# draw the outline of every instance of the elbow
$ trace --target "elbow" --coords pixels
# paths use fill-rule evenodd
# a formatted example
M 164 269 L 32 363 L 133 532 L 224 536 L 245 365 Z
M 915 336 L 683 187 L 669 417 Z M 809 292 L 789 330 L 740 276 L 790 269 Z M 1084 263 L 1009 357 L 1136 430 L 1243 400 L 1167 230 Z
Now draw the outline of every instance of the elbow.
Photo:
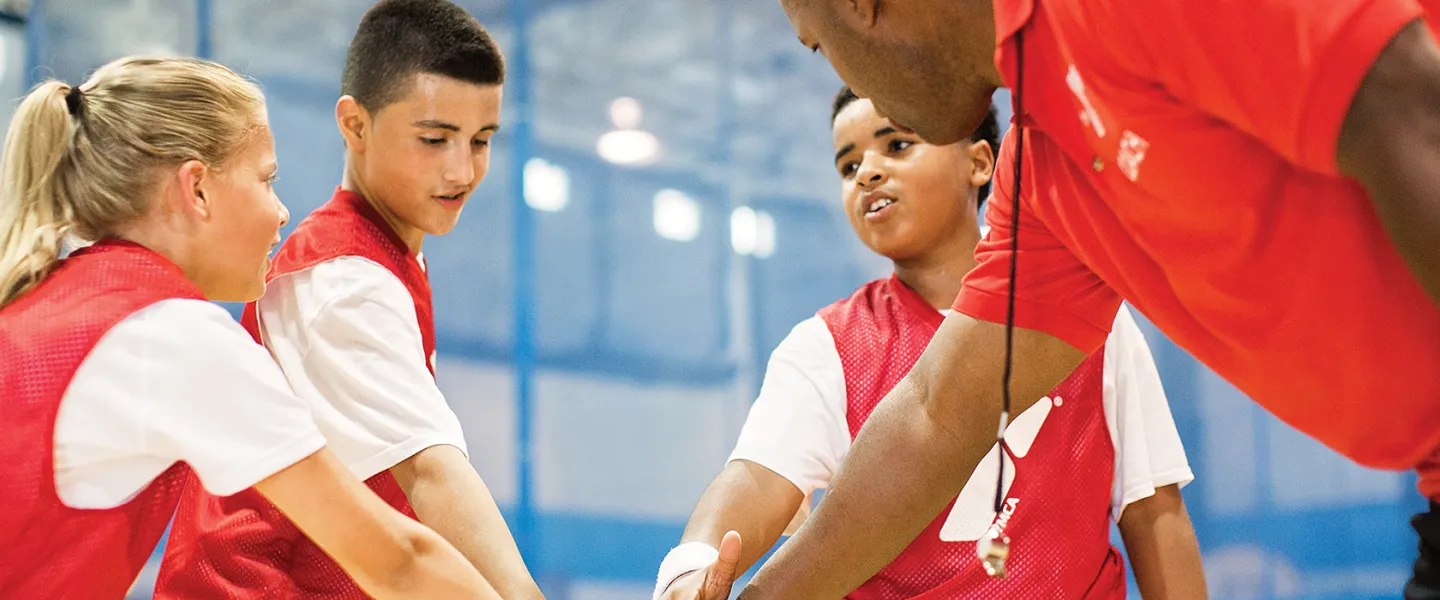
M 429 485 L 445 486 L 443 479 L 446 474 L 444 459 L 445 447 L 440 446 L 423 449 L 390 468 L 391 473 L 404 494 L 414 502 L 413 498 L 417 489 Z
M 948 437 L 960 440 L 971 438 L 975 435 L 965 427 L 976 422 L 976 414 L 964 414 L 967 410 L 973 411 L 974 407 L 957 402 L 952 395 L 954 390 L 937 383 L 929 368 L 922 370 L 919 363 L 902 382 L 904 402 L 908 404 L 907 410 L 911 410 L 923 416 L 935 430 Z
M 366 590 L 377 598 L 416 599 L 433 597 L 437 582 L 455 579 L 457 574 L 450 570 L 459 567 L 470 567 L 459 558 L 441 537 L 418 525 L 414 527 L 408 527 L 393 539 L 389 559 L 373 580 L 375 584 L 375 591 Z
M 386 595 L 397 597 L 411 597 L 421 589 L 429 571 L 433 569 L 434 558 L 438 550 L 436 540 L 427 532 L 408 528 L 405 532 L 396 537 L 387 569 L 380 573 L 379 586 Z

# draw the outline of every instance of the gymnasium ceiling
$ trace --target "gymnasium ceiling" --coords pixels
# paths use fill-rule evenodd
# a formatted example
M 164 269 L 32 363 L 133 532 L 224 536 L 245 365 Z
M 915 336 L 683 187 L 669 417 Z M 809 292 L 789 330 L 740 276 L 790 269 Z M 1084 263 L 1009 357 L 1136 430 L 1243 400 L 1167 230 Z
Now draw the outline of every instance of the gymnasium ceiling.
M 618 96 L 639 98 L 645 109 L 642 128 L 657 135 L 664 150 L 659 168 L 696 174 L 709 181 L 725 180 L 737 188 L 761 188 L 768 195 L 828 197 L 834 183 L 829 159 L 828 103 L 839 81 L 824 61 L 800 46 L 775 0 L 534 0 L 530 45 L 539 142 L 580 152 L 593 152 L 596 139 L 611 128 L 607 106 Z M 346 42 L 370 0 L 211 0 L 214 22 L 212 43 L 215 58 L 256 77 L 306 83 L 327 92 L 338 78 Z M 194 52 L 198 45 L 196 0 L 48 0 L 45 7 L 53 44 L 85 39 L 86 56 L 107 57 L 136 52 Z M 462 0 L 508 49 L 514 37 L 503 0 Z M 61 61 L 56 70 L 88 70 L 93 65 Z M 730 19 L 729 44 L 720 40 L 726 17 Z M 726 107 L 726 80 L 732 105 Z

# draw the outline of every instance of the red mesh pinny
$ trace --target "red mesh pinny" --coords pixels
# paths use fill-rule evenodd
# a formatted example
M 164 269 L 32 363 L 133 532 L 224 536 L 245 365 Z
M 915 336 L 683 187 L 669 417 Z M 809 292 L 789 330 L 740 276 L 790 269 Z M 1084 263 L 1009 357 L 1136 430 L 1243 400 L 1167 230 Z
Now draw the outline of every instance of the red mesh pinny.
M 1047 397 L 1016 419 L 1011 431 L 1023 440 L 1007 437 L 1007 452 L 1013 463 L 1014 479 L 1005 497 L 1006 509 L 998 516 L 993 512 L 994 475 L 972 477 L 975 494 L 961 493 L 892 563 L 849 595 L 850 600 L 955 599 L 1104 599 L 1125 597 L 1124 564 L 1109 540 L 1114 451 L 1103 413 L 1103 345 Z M 878 403 L 907 374 L 931 340 L 943 317 L 894 276 L 867 284 L 850 297 L 819 311 L 833 336 L 845 374 L 848 424 L 853 439 Z M 997 521 L 1011 539 L 1010 578 L 1002 580 L 987 577 L 975 551 L 975 541 Z M 996 462 L 993 454 L 982 461 L 980 470 Z
M 0 599 L 13 600 L 119 599 L 127 592 L 156 546 L 177 503 L 188 469 L 178 462 L 122 506 L 104 510 L 79 510 L 66 507 L 57 495 L 54 471 L 54 427 L 61 401 L 77 369 L 106 332 L 132 314 L 159 301 L 178 298 L 203 299 L 200 292 L 173 263 L 143 247 L 126 242 L 104 241 L 76 252 L 60 263 L 40 285 L 0 311 L 0 474 L 5 490 L 0 496 Z
M 268 599 L 344 600 L 369 598 L 341 568 L 273 505 L 252 488 L 225 498 L 209 495 L 193 482 L 185 491 L 167 547 L 156 588 L 157 600 L 228 598 L 233 600 Z M 378 263 L 396 275 L 412 294 L 427 361 L 433 375 L 434 331 L 431 293 L 427 277 L 417 259 L 374 209 L 359 195 L 338 189 L 331 200 L 305 218 L 277 252 L 267 282 L 343 256 L 359 256 Z M 394 509 L 414 519 L 415 513 L 389 470 L 376 474 L 364 483 Z M 242 323 L 256 339 L 260 339 L 254 302 L 245 307 Z

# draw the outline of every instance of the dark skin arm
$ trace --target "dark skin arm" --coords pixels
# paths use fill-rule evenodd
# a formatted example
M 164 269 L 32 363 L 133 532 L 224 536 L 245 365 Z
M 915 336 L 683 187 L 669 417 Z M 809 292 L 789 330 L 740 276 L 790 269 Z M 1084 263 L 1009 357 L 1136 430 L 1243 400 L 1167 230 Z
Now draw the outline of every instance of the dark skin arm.
M 1143 600 L 1203 600 L 1208 598 L 1199 545 L 1177 484 L 1157 488 L 1154 495 L 1133 503 L 1125 508 L 1118 525 Z
M 929 524 L 962 489 L 968 476 L 993 444 L 999 421 L 1006 327 L 957 314 L 948 316 L 910 373 L 885 397 L 862 429 L 819 508 L 806 524 L 769 560 L 741 595 L 742 600 L 794 599 L 819 600 L 843 597 L 888 564 Z M 1022 413 L 1073 371 L 1085 357 L 1081 351 L 1052 336 L 1018 327 L 1015 331 L 1011 415 Z
M 1404 28 L 1383 51 L 1366 76 L 1346 115 L 1336 149 L 1340 171 L 1360 182 L 1368 192 L 1380 220 L 1388 236 L 1432 300 L 1440 307 L 1440 52 L 1423 21 L 1416 21 Z

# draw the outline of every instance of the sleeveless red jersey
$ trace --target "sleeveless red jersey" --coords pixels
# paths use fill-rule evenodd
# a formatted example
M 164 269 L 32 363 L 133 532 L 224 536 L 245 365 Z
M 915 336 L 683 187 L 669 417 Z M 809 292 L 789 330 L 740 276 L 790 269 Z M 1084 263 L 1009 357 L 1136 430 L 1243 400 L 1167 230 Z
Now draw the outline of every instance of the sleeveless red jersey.
M 1109 518 L 1115 454 L 1103 412 L 1103 345 L 1042 401 L 1014 420 L 1013 430 L 1021 429 L 1021 419 L 1038 428 L 1028 445 L 1007 438 L 1008 471 L 1015 477 L 1005 496 L 1005 508 L 999 516 L 993 512 L 994 475 L 971 480 L 984 491 L 978 531 L 975 527 L 975 509 L 961 510 L 954 501 L 892 563 L 849 595 L 850 600 L 953 599 L 1098 599 L 1125 598 L 1124 562 L 1109 541 Z M 894 276 L 864 285 L 853 295 L 818 312 L 833 335 L 846 380 L 848 425 L 853 439 L 878 403 L 907 374 L 927 346 L 944 317 Z M 988 526 L 999 526 L 1011 540 L 1008 580 L 988 577 L 976 553 L 976 541 Z M 951 525 L 950 519 L 968 520 L 969 528 Z M 993 454 L 981 463 L 980 470 L 997 459 Z
M 273 505 L 252 488 L 230 497 L 214 497 L 193 483 L 188 486 L 177 513 L 156 588 L 156 599 L 203 598 L 255 599 L 292 598 L 336 600 L 369 598 L 346 573 Z M 356 193 L 338 190 L 331 200 L 305 218 L 278 251 L 266 281 L 305 270 L 338 257 L 355 256 L 373 261 L 395 274 L 412 294 L 427 363 L 433 375 L 434 331 L 431 294 L 427 276 L 414 254 L 367 201 Z M 415 513 L 393 476 L 387 469 L 364 482 L 393 508 L 414 519 Z M 261 340 L 255 302 L 246 305 L 241 322 L 257 340 Z
M 200 291 L 172 262 L 145 248 L 128 242 L 104 241 L 75 252 L 60 263 L 40 285 L 0 311 L 0 449 L 0 478 L 6 482 L 0 501 L 0 597 L 9 600 L 120 599 L 127 593 L 159 540 L 177 504 L 188 470 L 181 462 L 172 466 L 125 504 L 107 510 L 79 510 L 66 507 L 57 495 L 54 468 L 54 428 L 61 401 L 77 369 L 108 330 L 138 311 L 163 300 L 179 298 L 204 299 Z

